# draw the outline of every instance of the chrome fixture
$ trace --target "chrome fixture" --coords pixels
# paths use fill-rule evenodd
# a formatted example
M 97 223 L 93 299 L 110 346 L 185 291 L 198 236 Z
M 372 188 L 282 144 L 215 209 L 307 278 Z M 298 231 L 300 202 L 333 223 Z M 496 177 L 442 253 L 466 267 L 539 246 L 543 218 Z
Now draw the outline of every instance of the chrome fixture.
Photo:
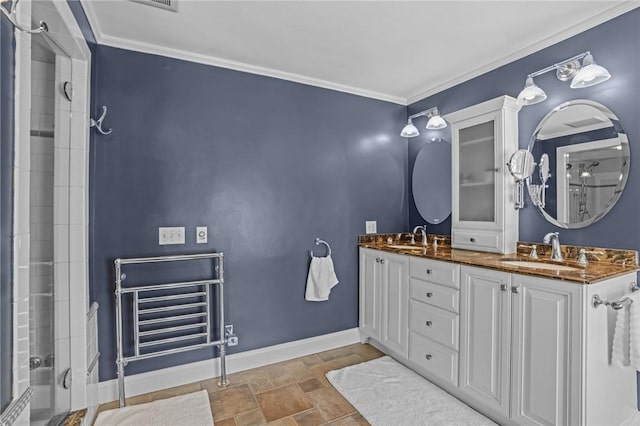
M 326 257 L 332 256 L 331 255 L 331 248 L 329 244 L 325 241 L 319 238 L 316 238 L 315 240 L 315 244 L 318 245 L 322 244 L 326 246 L 327 252 Z M 309 251 L 309 254 L 312 259 L 314 256 L 314 255 L 313 251 Z
M 48 26 L 45 21 L 40 21 L 38 28 L 34 29 L 28 29 L 24 27 L 17 22 L 16 8 L 20 0 L 13 0 L 11 3 L 11 8 L 12 9 L 8 10 L 1 4 L 10 2 L 8 0 L 0 0 L 0 10 L 7 18 L 14 27 L 23 32 L 30 34 L 36 34 L 44 32 L 48 32 Z
M 413 123 L 413 119 L 418 117 L 425 116 L 428 118 L 426 129 L 431 130 L 435 130 L 442 129 L 447 127 L 447 123 L 440 115 L 438 111 L 437 107 L 434 107 L 414 114 L 409 117 L 407 123 L 403 129 L 400 136 L 409 138 L 418 136 L 419 132 L 417 128 Z
M 596 293 L 592 298 L 592 307 L 596 308 L 601 305 L 608 306 L 615 310 L 619 310 L 633 303 L 633 300 L 627 297 L 622 298 L 621 300 L 612 302 L 604 300 Z M 637 290 L 636 286 L 632 286 L 631 293 Z
M 589 87 L 604 82 L 611 78 L 611 74 L 603 67 L 596 64 L 590 52 L 587 51 L 570 58 L 537 71 L 528 75 L 526 81 L 525 86 L 518 96 L 518 102 L 522 105 L 531 105 L 536 104 L 545 100 L 547 96 L 543 89 L 536 85 L 533 78 L 551 71 L 556 71 L 556 77 L 561 81 L 567 81 L 571 80 L 570 87 L 575 89 Z
M 522 248 L 530 248 L 531 250 L 528 256 L 529 259 L 539 259 L 539 257 L 537 251 L 537 245 L 524 245 L 522 244 L 517 247 Z
M 42 359 L 39 357 L 33 356 L 29 358 L 29 368 L 30 370 L 34 370 L 38 368 L 42 365 Z
M 432 246 L 434 250 L 437 250 L 438 246 L 438 241 L 446 241 L 446 239 L 447 238 L 443 237 L 434 236 Z
M 92 118 L 90 118 L 90 128 L 95 127 L 98 133 L 103 135 L 107 135 L 111 134 L 113 130 L 111 129 L 103 129 L 102 126 L 107 113 L 107 108 L 106 106 L 102 106 L 102 113 L 98 119 L 96 120 Z
M 551 243 L 552 249 L 550 260 L 558 262 L 563 262 L 564 260 L 561 251 L 559 239 L 559 232 L 550 232 L 544 236 L 543 243 L 547 244 Z
M 415 233 L 419 231 L 420 231 L 422 240 L 422 244 L 423 246 L 427 246 L 427 240 L 426 225 L 421 225 L 417 226 L 413 229 L 411 243 L 415 245 Z
M 579 251 L 579 255 L 577 261 L 578 264 L 585 267 L 588 265 L 588 261 L 587 256 L 589 254 L 593 255 L 598 259 L 596 255 L 605 255 L 605 253 L 601 251 L 588 251 L 584 249 L 580 249 Z

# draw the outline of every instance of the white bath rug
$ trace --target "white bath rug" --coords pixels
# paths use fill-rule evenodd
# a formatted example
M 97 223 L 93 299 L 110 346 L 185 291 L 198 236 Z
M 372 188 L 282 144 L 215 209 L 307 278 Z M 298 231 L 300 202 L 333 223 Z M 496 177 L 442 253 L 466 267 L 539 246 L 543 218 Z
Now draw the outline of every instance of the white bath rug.
M 495 423 L 425 379 L 389 357 L 384 357 L 330 372 L 325 375 L 332 384 L 363 416 L 372 426 L 407 425 L 457 425 L 474 426 L 495 425 Z
M 201 391 L 143 404 L 129 406 L 100 412 L 93 426 L 210 426 L 214 425 L 207 391 Z

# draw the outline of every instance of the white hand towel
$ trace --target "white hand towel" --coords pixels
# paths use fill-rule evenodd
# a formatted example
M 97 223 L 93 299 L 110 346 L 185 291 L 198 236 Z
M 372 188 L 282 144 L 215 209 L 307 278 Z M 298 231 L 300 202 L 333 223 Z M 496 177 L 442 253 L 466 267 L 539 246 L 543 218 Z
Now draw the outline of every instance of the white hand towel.
M 637 291 L 627 296 L 634 302 L 618 311 L 614 332 L 611 360 L 613 365 L 620 367 L 633 366 L 636 370 L 640 370 L 640 292 Z
M 331 256 L 325 257 L 312 257 L 309 269 L 306 288 L 305 297 L 306 301 L 324 301 L 328 300 L 331 289 L 339 282 L 334 270 L 334 265 Z

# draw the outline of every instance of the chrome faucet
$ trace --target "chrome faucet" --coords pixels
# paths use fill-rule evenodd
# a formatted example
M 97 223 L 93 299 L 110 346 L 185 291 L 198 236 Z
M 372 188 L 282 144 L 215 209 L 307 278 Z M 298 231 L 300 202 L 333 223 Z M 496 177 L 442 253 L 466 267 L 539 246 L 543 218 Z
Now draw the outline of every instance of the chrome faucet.
M 564 260 L 561 251 L 560 247 L 559 234 L 558 232 L 552 232 L 545 235 L 543 241 L 546 245 L 547 244 L 551 243 L 552 249 L 550 260 L 557 262 L 563 262 Z
M 420 231 L 422 239 L 422 244 L 423 246 L 427 246 L 427 240 L 426 225 L 422 225 L 422 226 L 419 225 L 414 228 L 412 234 L 413 232 L 411 243 L 415 245 L 415 232 Z

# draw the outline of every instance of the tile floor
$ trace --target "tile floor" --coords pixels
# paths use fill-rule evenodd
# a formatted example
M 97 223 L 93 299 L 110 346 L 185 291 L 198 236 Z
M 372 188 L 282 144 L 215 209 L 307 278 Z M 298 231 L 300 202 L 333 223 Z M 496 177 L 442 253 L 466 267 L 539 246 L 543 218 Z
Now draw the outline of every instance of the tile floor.
M 129 398 L 127 404 L 138 404 L 202 390 L 208 390 L 215 426 L 274 425 L 282 426 L 311 425 L 368 425 L 367 421 L 330 385 L 325 376 L 326 372 L 377 358 L 384 354 L 369 344 L 355 344 L 336 349 L 229 375 L 230 385 L 226 388 L 217 387 L 217 378 Z M 116 401 L 99 406 L 99 411 L 118 407 Z

